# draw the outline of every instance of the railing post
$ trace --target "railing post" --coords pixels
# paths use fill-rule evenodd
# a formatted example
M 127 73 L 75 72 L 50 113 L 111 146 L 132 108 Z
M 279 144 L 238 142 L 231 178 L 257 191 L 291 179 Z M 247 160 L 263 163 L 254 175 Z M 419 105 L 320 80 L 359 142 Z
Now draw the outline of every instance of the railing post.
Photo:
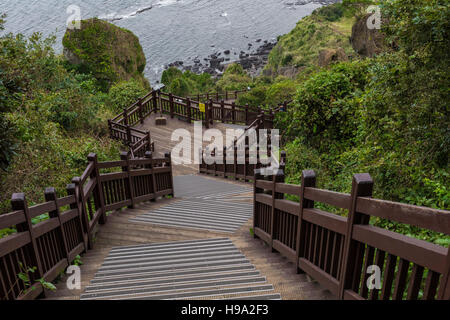
M 81 208 L 79 205 L 79 195 L 77 191 L 76 185 L 73 183 L 67 185 L 66 190 L 68 195 L 73 195 L 76 199 L 75 203 L 70 205 L 71 210 L 72 209 L 76 209 L 78 212 L 80 227 L 81 234 L 80 234 L 82 239 L 83 239 L 84 248 L 84 252 L 87 252 L 88 248 L 88 234 L 85 228 L 84 223 L 83 213 Z
M 439 290 L 438 297 L 439 300 L 450 300 L 450 246 L 447 251 L 446 262 L 446 269 L 444 270 L 447 270 L 445 274 L 443 274 L 441 281 L 441 285 Z
M 37 245 L 36 236 L 34 232 L 32 222 L 27 203 L 24 193 L 14 193 L 11 200 L 12 210 L 15 211 L 23 210 L 26 221 L 24 223 L 17 225 L 17 232 L 28 232 L 32 246 L 32 250 L 31 255 L 36 265 L 26 266 L 27 267 L 37 267 L 37 278 L 32 280 L 41 279 L 44 275 L 43 269 Z M 43 289 L 42 296 L 45 297 L 45 293 Z M 21 263 L 26 264 L 26 260 Z
M 59 233 L 62 240 L 63 249 L 63 253 L 64 253 L 67 260 L 68 265 L 72 264 L 71 263 L 70 259 L 69 254 L 70 253 L 68 248 L 66 236 L 63 223 L 61 219 L 57 196 L 55 188 L 51 187 L 45 189 L 44 195 L 45 197 L 45 201 L 50 202 L 54 202 L 55 206 L 55 210 L 51 212 L 49 212 L 49 217 L 52 218 L 57 218 L 59 223 Z
M 258 222 L 259 213 L 258 215 L 259 206 L 257 206 L 257 202 L 256 200 L 257 194 L 261 193 L 264 191 L 262 189 L 258 188 L 257 187 L 257 180 L 260 180 L 262 177 L 261 173 L 261 169 L 255 169 L 254 171 L 253 186 L 253 228 L 254 238 L 257 238 L 256 231 L 256 225 L 257 227 L 259 220 Z
M 238 167 L 237 160 L 237 139 L 235 136 L 233 143 L 233 147 L 234 153 L 233 158 L 234 156 L 234 174 L 233 176 L 234 180 L 238 180 L 237 175 L 237 165 Z
M 219 94 L 217 90 L 216 95 L 216 101 L 219 101 Z
M 246 125 L 247 125 L 251 124 L 249 122 L 249 104 L 247 104 L 249 103 L 245 104 L 245 121 Z
M 88 213 L 86 207 L 86 200 L 85 200 L 83 187 L 81 184 L 81 178 L 79 177 L 74 177 L 71 182 L 75 184 L 76 191 L 77 194 L 78 192 L 77 203 L 80 208 L 82 216 L 82 220 L 84 225 L 84 229 L 86 233 L 87 237 L 88 250 L 93 248 L 93 239 L 90 228 L 89 219 Z
M 229 101 L 228 100 L 228 92 L 229 91 L 225 90 L 225 100 Z
M 138 105 L 138 113 L 141 125 L 142 124 L 144 123 L 143 111 L 142 110 L 142 98 L 139 98 Z
M 209 102 L 205 103 L 205 126 L 208 130 L 209 126 Z
M 110 119 L 108 119 L 108 126 L 110 134 L 110 138 L 113 139 L 115 138 L 113 132 L 112 124 L 112 120 Z
M 130 146 L 132 145 L 132 139 L 131 128 L 128 124 L 126 128 L 127 141 L 127 145 Z
M 248 182 L 250 180 L 248 179 L 247 178 L 248 173 L 249 157 L 249 136 L 247 135 L 245 136 L 244 147 L 244 182 Z
M 199 173 L 201 173 L 203 165 L 203 151 L 201 147 L 198 149 L 199 163 Z
M 172 93 L 169 93 L 169 104 L 170 112 L 170 116 L 173 120 L 174 116 L 174 102 Z
M 298 219 L 297 226 L 296 251 L 296 273 L 304 273 L 299 267 L 299 259 L 304 256 L 304 250 L 305 248 L 301 245 L 306 242 L 304 238 L 305 234 L 305 226 L 303 222 L 303 215 L 304 209 L 309 208 L 314 208 L 314 201 L 305 199 L 304 196 L 306 187 L 316 187 L 316 173 L 312 170 L 305 170 L 302 172 L 301 183 L 301 187 L 299 197 L 300 204 L 299 209 Z
M 131 201 L 131 203 L 128 207 L 128 208 L 133 209 L 135 204 L 134 195 L 134 187 L 133 180 L 131 176 L 131 167 L 129 163 L 130 157 L 129 153 L 127 152 L 121 152 L 120 157 L 121 161 L 126 161 L 126 166 L 122 167 L 122 171 L 127 173 L 127 176 L 125 186 L 127 195 Z
M 224 146 L 223 149 L 222 157 L 223 159 L 223 178 L 227 178 L 227 173 L 226 175 L 227 168 L 226 159 L 227 151 L 227 147 Z
M 151 183 L 152 189 L 154 196 L 154 198 L 149 201 L 154 202 L 155 202 L 157 197 L 156 179 L 154 171 L 153 158 L 153 152 L 148 151 L 146 152 L 145 153 L 145 158 L 149 159 L 149 164 L 147 167 L 152 170 L 151 179 Z
M 273 114 L 274 116 L 273 111 L 273 110 L 271 107 L 269 110 L 269 117 L 271 124 L 270 123 L 270 128 L 267 129 L 273 129 L 273 121 L 274 119 Z
M 236 89 L 234 93 L 235 95 L 235 99 L 239 98 L 238 97 L 238 92 Z
M 285 178 L 284 175 L 284 170 L 280 168 L 272 173 L 272 193 L 271 198 L 272 196 L 271 211 L 271 242 L 270 244 L 272 252 L 274 252 L 273 245 L 273 240 L 275 236 L 276 238 L 275 230 L 275 226 L 276 222 L 275 217 L 275 208 L 276 200 L 279 199 L 283 199 L 285 194 L 281 193 L 277 193 L 276 190 L 276 184 L 279 183 L 283 183 Z
M 173 174 L 173 170 L 171 156 L 171 152 L 166 152 L 165 155 L 166 163 L 170 169 L 171 186 L 172 192 L 172 193 L 168 195 L 173 197 L 175 196 L 174 191 Z
M 261 118 L 262 128 L 260 129 L 270 129 L 266 127 L 265 122 L 266 119 L 265 112 L 263 109 L 260 114 L 261 114 Z
M 158 109 L 158 101 L 159 89 L 158 91 L 154 91 L 153 89 L 152 94 L 153 111 L 154 109 L 155 113 Z M 162 104 L 160 104 L 160 111 L 162 114 Z
M 221 100 L 221 120 L 223 124 L 225 121 L 225 105 L 224 100 Z
M 188 123 L 191 123 L 192 119 L 191 110 L 191 102 L 190 98 L 188 98 L 186 99 L 187 113 L 188 119 Z
M 124 108 L 123 111 L 123 115 L 124 123 L 122 123 L 126 126 L 128 126 L 129 123 L 128 118 L 127 108 Z
M 214 161 L 213 167 L 214 169 L 214 174 L 212 175 L 217 176 L 217 165 L 216 156 L 216 152 L 217 148 L 216 150 L 215 146 L 212 152 L 212 154 Z
M 209 121 L 212 126 L 213 122 L 213 101 L 211 100 L 209 100 L 209 105 L 208 109 L 209 113 Z
M 210 100 L 209 95 L 209 93 L 206 93 L 206 101 L 209 101 Z
M 352 240 L 353 226 L 357 224 L 361 225 L 365 225 L 369 223 L 370 216 L 360 213 L 356 211 L 357 197 L 368 197 L 372 196 L 373 186 L 373 181 L 370 175 L 366 173 L 363 174 L 355 174 L 353 177 L 351 197 L 351 205 L 347 220 L 347 226 L 341 267 L 338 296 L 339 299 L 344 299 L 345 290 L 353 288 L 354 284 L 356 278 L 360 279 L 358 274 L 354 273 L 356 264 L 362 263 L 363 256 L 357 252 L 364 249 L 364 247 L 359 245 L 357 242 Z
M 95 179 L 96 181 L 96 186 L 94 190 L 94 197 L 95 201 L 100 208 L 101 210 L 101 215 L 99 219 L 99 223 L 103 225 L 104 224 L 106 223 L 107 219 L 103 194 L 103 189 L 102 184 L 100 180 L 100 175 L 98 167 L 98 159 L 96 154 L 94 153 L 90 153 L 87 158 L 89 162 L 93 163 L 94 167 L 92 174 L 91 172 L 90 180 Z
M 232 124 L 235 124 L 236 120 L 236 107 L 235 102 L 232 102 Z

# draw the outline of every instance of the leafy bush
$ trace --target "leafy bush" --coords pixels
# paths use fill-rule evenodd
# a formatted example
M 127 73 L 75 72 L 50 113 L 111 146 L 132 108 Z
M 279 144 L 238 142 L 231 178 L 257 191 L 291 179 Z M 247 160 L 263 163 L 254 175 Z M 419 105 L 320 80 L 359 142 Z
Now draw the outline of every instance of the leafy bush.
M 351 138 L 355 135 L 357 124 L 354 117 L 358 110 L 358 105 L 354 99 L 365 86 L 365 75 L 367 71 L 366 63 L 362 62 L 356 62 L 352 63 L 341 63 L 334 66 L 329 70 L 324 70 L 315 74 L 297 88 L 297 94 L 295 100 L 295 107 L 291 109 L 289 118 L 287 123 L 277 123 L 282 127 L 287 127 L 286 137 L 293 138 L 301 135 L 307 137 L 311 143 L 320 150 L 328 150 L 328 144 L 333 141 L 341 141 Z
M 284 102 L 290 100 L 294 97 L 297 90 L 297 84 L 293 81 L 289 79 L 282 79 L 277 81 L 267 89 L 265 102 L 267 106 L 275 107 Z
M 344 12 L 344 8 L 343 8 L 342 4 L 338 3 L 338 4 L 328 6 L 324 6 L 314 11 L 313 14 L 315 14 L 323 16 L 327 21 L 331 21 L 332 22 L 336 21 L 343 16 Z
M 65 195 L 65 188 L 74 176 L 78 176 L 84 171 L 87 161 L 86 157 L 91 152 L 96 152 L 103 161 L 117 159 L 120 148 L 120 143 L 108 139 L 106 118 L 112 118 L 113 112 L 106 102 L 108 98 L 106 94 L 98 91 L 96 79 L 89 75 L 75 73 L 66 69 L 63 60 L 53 51 L 54 37 L 43 39 L 39 33 L 26 38 L 22 35 L 8 34 L 0 38 L 0 167 L 0 213 L 10 211 L 10 195 L 15 192 L 26 192 L 30 205 L 44 201 L 43 192 L 46 186 L 55 186 L 60 196 Z M 0 236 L 13 231 L 0 231 Z
M 234 63 L 228 66 L 221 78 L 217 83 L 217 87 L 222 91 L 226 91 L 243 90 L 247 89 L 251 84 L 252 80 L 246 73 L 240 64 Z
M 137 101 L 141 97 L 145 96 L 148 92 L 142 85 L 141 83 L 133 79 L 129 81 L 122 81 L 113 85 L 110 89 L 108 95 L 108 99 L 109 107 L 117 113 L 122 112 L 124 108 L 127 108 Z
M 204 73 L 198 75 L 188 70 L 183 73 L 182 71 L 174 67 L 170 67 L 163 72 L 161 82 L 166 86 L 163 91 L 172 93 L 181 96 L 192 95 L 209 92 L 211 91 L 215 91 L 215 84 L 210 74 Z

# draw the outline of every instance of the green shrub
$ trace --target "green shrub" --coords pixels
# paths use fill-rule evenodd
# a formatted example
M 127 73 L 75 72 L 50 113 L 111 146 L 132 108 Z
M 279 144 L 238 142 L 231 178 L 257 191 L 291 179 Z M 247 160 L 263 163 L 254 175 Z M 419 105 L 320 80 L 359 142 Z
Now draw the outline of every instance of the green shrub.
M 284 79 L 276 82 L 267 89 L 266 95 L 265 104 L 272 107 L 275 107 L 284 102 L 290 100 L 294 97 L 297 90 L 297 84 L 293 81 L 289 79 Z
M 161 78 L 161 83 L 162 83 L 167 87 L 169 87 L 172 81 L 177 78 L 182 77 L 183 73 L 182 71 L 174 67 L 171 67 L 163 71 Z
M 320 149 L 327 150 L 327 145 L 332 141 L 341 141 L 353 138 L 358 124 L 355 120 L 355 115 L 358 111 L 359 105 L 355 100 L 360 91 L 364 89 L 365 83 L 365 76 L 367 69 L 366 63 L 362 62 L 354 62 L 352 63 L 341 63 L 334 66 L 329 70 L 324 70 L 315 74 L 297 88 L 297 92 L 293 109 L 290 110 L 290 118 L 287 123 L 277 123 L 282 127 L 287 127 L 286 137 L 294 138 L 300 135 L 307 137 L 311 143 Z
M 313 14 L 321 15 L 322 16 L 328 21 L 332 22 L 336 21 L 343 16 L 344 12 L 343 5 L 339 3 L 334 5 L 324 6 L 314 11 Z
M 148 92 L 142 85 L 141 83 L 135 80 L 128 81 L 122 81 L 113 85 L 110 89 L 108 95 L 108 99 L 109 107 L 116 113 L 122 112 L 124 108 L 127 108 L 136 102 L 140 98 L 146 95 Z
M 183 97 L 187 96 L 190 92 L 188 83 L 182 78 L 177 78 L 173 80 L 168 88 L 170 90 L 168 91 L 172 93 L 175 95 Z

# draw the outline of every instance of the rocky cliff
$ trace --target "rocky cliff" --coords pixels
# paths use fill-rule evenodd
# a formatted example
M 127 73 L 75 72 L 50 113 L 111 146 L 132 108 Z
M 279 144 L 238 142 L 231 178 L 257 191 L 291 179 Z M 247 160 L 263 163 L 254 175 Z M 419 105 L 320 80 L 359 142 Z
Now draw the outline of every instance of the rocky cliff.
M 96 18 L 81 21 L 81 29 L 72 30 L 68 29 L 63 39 L 64 55 L 70 64 L 75 65 L 78 70 L 87 73 L 92 73 L 97 79 L 103 89 L 108 90 L 111 85 L 116 82 L 126 80 L 135 79 L 142 83 L 145 87 L 150 87 L 148 82 L 144 77 L 143 72 L 146 65 L 146 60 L 145 55 L 137 37 L 130 31 L 116 26 L 112 24 Z

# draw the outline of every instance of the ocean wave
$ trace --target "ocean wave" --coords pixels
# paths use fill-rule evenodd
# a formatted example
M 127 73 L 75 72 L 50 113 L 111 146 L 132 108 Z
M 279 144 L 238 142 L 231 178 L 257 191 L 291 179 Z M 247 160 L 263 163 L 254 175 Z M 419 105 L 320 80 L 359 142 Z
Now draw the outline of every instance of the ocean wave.
M 155 7 L 164 7 L 173 5 L 180 2 L 180 0 L 160 0 L 154 4 L 143 7 L 129 13 L 125 14 L 110 13 L 99 17 L 100 19 L 112 22 L 115 21 L 120 21 L 120 20 L 132 18 L 140 14 L 150 10 L 154 8 Z
M 150 10 L 153 9 L 154 6 L 153 5 L 149 5 L 149 6 L 142 7 L 134 11 L 127 14 L 119 15 L 116 14 L 118 13 L 112 13 L 98 17 L 101 19 L 109 21 L 117 21 L 125 19 L 131 18 L 145 12 Z
M 178 2 L 180 1 L 178 0 L 161 0 L 154 5 L 158 6 L 163 7 L 172 5 L 177 3 Z

